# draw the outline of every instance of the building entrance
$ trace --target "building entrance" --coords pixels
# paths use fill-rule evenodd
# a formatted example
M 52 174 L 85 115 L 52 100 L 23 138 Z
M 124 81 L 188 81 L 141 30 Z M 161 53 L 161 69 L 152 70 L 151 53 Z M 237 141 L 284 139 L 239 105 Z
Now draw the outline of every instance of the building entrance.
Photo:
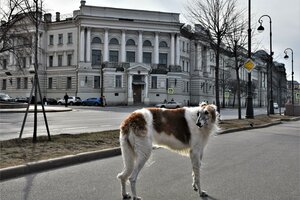
M 142 103 L 142 89 L 143 85 L 137 85 L 133 84 L 133 98 L 134 104 L 137 104 Z

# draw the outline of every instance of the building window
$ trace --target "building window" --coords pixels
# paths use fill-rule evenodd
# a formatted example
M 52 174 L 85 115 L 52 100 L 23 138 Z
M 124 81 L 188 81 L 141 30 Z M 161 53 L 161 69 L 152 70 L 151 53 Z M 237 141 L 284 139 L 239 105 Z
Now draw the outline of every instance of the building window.
M 152 53 L 150 52 L 143 52 L 143 63 L 152 63 Z
M 135 62 L 135 52 L 129 51 L 127 51 L 126 54 L 126 62 Z
M 101 44 L 101 39 L 98 37 L 94 37 L 92 40 L 92 44 Z
M 17 78 L 17 89 L 21 89 L 21 78 Z
M 72 54 L 68 54 L 67 57 L 67 65 L 70 66 L 72 65 Z
M 101 63 L 101 50 L 92 50 L 92 65 L 100 65 Z
M 63 55 L 58 55 L 58 66 L 62 66 Z
M 117 88 L 121 88 L 122 86 L 122 76 L 120 75 L 116 75 L 115 78 L 115 87 Z
M 151 88 L 153 89 L 157 89 L 157 76 L 152 76 L 151 79 Z
M 26 77 L 24 77 L 24 89 L 28 89 L 28 78 Z
M 115 38 L 112 38 L 109 43 L 111 45 L 119 45 L 119 41 Z
M 159 64 L 163 64 L 167 65 L 168 59 L 168 54 L 166 53 L 159 53 Z
M 67 77 L 67 84 L 66 88 L 69 89 L 73 88 L 72 87 L 72 77 Z
M 168 47 L 167 43 L 164 41 L 162 41 L 159 43 L 159 47 Z
M 72 44 L 73 42 L 73 40 L 72 33 L 68 33 L 68 44 Z
M 61 45 L 63 44 L 63 34 L 59 34 L 58 37 L 58 44 Z
M 49 35 L 49 45 L 53 45 L 54 43 L 54 36 L 53 35 Z
M 119 61 L 118 57 L 118 53 L 120 52 L 117 51 L 109 51 L 109 61 L 112 62 L 118 62 Z
M 186 87 L 186 91 L 189 92 L 189 82 L 187 80 Z
M 48 89 L 52 89 L 53 78 L 51 77 L 49 78 L 48 79 Z
M 7 85 L 7 81 L 8 80 L 4 79 L 2 81 L 2 90 L 6 90 Z
M 100 87 L 100 76 L 94 76 L 94 87 L 95 89 L 99 89 Z
M 49 56 L 49 67 L 53 67 L 53 56 Z
M 22 57 L 22 67 L 25 68 L 26 68 L 26 57 Z
M 133 39 L 129 39 L 128 41 L 127 39 L 126 46 L 134 46 L 135 45 L 135 41 Z
M 3 64 L 3 68 L 4 70 L 7 69 L 7 60 L 5 59 L 3 59 L 2 64 Z
M 149 40 L 145 40 L 143 43 L 143 46 L 147 47 L 151 47 L 152 45 L 152 44 Z

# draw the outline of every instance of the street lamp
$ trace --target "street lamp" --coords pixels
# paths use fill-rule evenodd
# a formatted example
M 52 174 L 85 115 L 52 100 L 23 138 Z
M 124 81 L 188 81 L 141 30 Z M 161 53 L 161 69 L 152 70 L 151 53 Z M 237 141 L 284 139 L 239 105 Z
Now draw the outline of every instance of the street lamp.
M 249 118 L 254 118 L 253 104 L 252 91 L 252 85 L 251 76 L 251 72 L 249 72 L 248 75 L 248 81 L 247 88 L 248 92 L 247 93 L 247 97 L 246 116 L 244 117 Z M 251 59 L 251 24 L 251 0 L 248 0 L 248 58 Z
M 290 50 L 291 51 L 292 59 L 292 104 L 294 107 L 294 78 L 293 63 L 293 50 L 290 48 L 286 48 L 284 51 L 285 54 L 284 59 L 288 59 L 289 57 L 287 53 L 289 53 L 286 51 Z
M 272 68 L 273 60 L 272 43 L 272 21 L 270 16 L 268 15 L 263 15 L 259 18 L 258 23 L 259 21 L 260 25 L 257 29 L 260 33 L 264 31 L 264 27 L 262 25 L 263 21 L 262 18 L 264 17 L 268 17 L 270 22 L 270 53 L 269 64 L 268 69 L 270 69 L 270 92 L 269 109 L 269 114 L 274 114 L 273 96 L 272 79 Z

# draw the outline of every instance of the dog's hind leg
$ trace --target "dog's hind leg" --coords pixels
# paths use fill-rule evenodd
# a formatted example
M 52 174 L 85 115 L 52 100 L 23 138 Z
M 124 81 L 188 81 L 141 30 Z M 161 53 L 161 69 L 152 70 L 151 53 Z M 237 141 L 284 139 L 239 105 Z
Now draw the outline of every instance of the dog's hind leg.
M 131 184 L 131 189 L 133 197 L 133 200 L 141 200 L 141 198 L 139 197 L 137 197 L 136 190 L 136 181 L 139 173 L 149 158 L 151 154 L 152 148 L 152 143 L 148 138 L 142 137 L 136 137 L 135 144 L 134 148 L 136 156 L 135 165 L 132 173 L 129 179 Z
M 200 181 L 200 171 L 202 156 L 202 150 L 191 150 L 190 152 L 190 156 L 192 164 L 193 172 L 193 185 L 192 185 L 194 190 L 199 192 L 200 197 L 205 197 L 207 196 L 206 192 L 201 190 Z
M 126 199 L 130 199 L 131 197 L 126 191 L 126 183 L 133 170 L 134 166 L 134 161 L 135 157 L 134 152 L 129 142 L 127 137 L 120 137 L 120 142 L 122 154 L 123 161 L 124 167 L 123 171 L 120 173 L 119 173 L 117 177 L 120 179 L 121 183 L 121 193 L 124 200 Z

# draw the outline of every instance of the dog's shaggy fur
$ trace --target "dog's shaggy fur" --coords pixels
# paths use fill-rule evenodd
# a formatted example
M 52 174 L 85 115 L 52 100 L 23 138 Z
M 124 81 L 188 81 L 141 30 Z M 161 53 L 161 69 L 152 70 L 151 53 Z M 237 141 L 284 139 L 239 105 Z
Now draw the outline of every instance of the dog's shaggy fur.
M 153 144 L 167 148 L 188 156 L 191 158 L 193 173 L 193 187 L 195 191 L 199 191 L 199 196 L 206 196 L 205 192 L 201 190 L 200 183 L 200 167 L 204 148 L 210 134 L 217 131 L 218 127 L 217 123 L 218 119 L 217 115 L 216 106 L 211 104 L 202 103 L 197 107 L 186 107 L 173 110 L 157 108 L 150 108 L 137 110 L 129 115 L 122 123 L 120 129 L 120 142 L 124 166 L 123 171 L 117 176 L 121 181 L 121 187 L 123 199 L 130 199 L 131 197 L 126 191 L 126 182 L 129 178 L 131 184 L 131 188 L 133 199 L 142 199 L 136 195 L 136 181 L 139 173 L 150 156 L 151 154 Z

